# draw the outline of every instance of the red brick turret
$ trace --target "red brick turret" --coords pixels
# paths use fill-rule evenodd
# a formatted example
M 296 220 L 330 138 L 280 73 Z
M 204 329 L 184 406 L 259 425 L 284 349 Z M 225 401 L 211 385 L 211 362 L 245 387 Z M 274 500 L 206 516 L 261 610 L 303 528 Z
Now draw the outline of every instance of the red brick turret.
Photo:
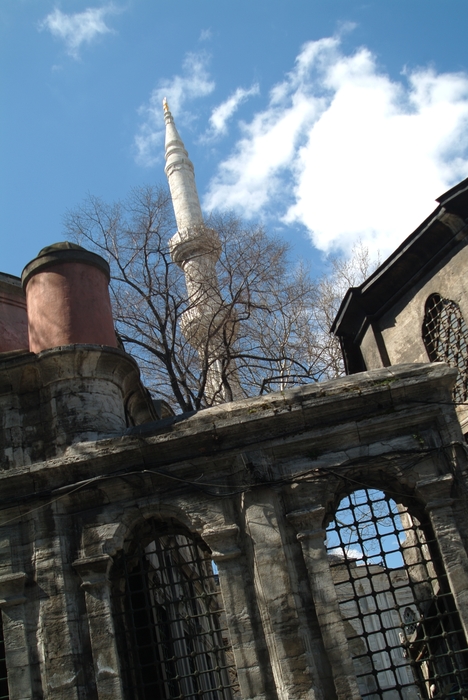
M 78 245 L 63 241 L 47 247 L 41 250 L 37 257 L 24 268 L 22 276 L 22 284 L 26 293 L 30 350 L 35 353 L 58 346 L 74 344 L 93 344 L 117 347 L 108 287 L 110 277 L 108 263 L 97 254 L 88 251 Z

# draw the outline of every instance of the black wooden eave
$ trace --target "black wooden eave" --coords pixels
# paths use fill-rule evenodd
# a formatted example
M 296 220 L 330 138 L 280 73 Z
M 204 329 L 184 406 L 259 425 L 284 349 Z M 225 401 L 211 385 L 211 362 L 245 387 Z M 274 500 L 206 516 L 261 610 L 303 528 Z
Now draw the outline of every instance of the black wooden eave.
M 360 287 L 350 288 L 344 297 L 330 331 L 340 338 L 347 373 L 354 373 L 365 369 L 360 350 L 360 342 L 369 325 L 379 319 L 423 277 L 436 266 L 439 261 L 456 252 L 462 246 L 466 244 L 466 238 L 460 242 L 460 235 L 467 228 L 468 216 L 468 177 L 438 198 L 439 205 L 435 210 L 387 259 Z M 466 223 L 459 231 L 455 232 L 440 219 L 444 212 L 455 214 Z

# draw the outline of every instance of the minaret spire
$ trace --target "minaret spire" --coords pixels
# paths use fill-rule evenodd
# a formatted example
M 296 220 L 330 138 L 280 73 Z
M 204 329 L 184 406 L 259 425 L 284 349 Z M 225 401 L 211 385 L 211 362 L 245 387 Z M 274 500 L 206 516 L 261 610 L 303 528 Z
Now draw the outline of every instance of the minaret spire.
M 203 218 L 195 182 L 194 168 L 177 130 L 166 99 L 164 98 L 163 105 L 166 128 L 165 149 L 166 166 L 165 170 L 169 183 L 178 229 L 180 231 L 188 227 L 203 226 Z
M 216 267 L 221 251 L 219 236 L 214 230 L 205 226 L 195 181 L 194 169 L 175 124 L 165 97 L 163 105 L 166 128 L 165 148 L 166 170 L 178 230 L 169 243 L 172 259 L 184 271 L 190 305 L 181 318 L 182 332 L 192 346 L 197 349 L 202 366 L 206 368 L 206 394 L 211 402 L 219 403 L 241 397 L 240 387 L 235 363 L 227 357 L 229 349 L 235 339 L 236 323 L 232 310 L 225 306 L 220 293 Z

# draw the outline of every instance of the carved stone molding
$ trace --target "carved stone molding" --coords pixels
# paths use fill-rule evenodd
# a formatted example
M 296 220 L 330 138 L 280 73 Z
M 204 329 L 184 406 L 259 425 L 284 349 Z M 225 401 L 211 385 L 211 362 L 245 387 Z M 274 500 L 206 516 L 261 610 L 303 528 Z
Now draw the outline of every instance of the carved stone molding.
M 24 572 L 19 572 L 0 576 L 0 608 L 6 608 L 26 602 L 26 598 L 24 594 L 24 589 L 26 581 L 28 577 Z
M 325 513 L 325 508 L 319 505 L 290 512 L 286 515 L 286 519 L 289 521 L 296 531 L 298 541 L 309 538 L 324 538 L 325 532 L 322 526 Z
M 450 506 L 454 503 L 454 499 L 450 495 L 454 479 L 452 475 L 446 474 L 447 475 L 422 480 L 416 483 L 416 492 L 425 503 L 426 510 L 429 511 Z
M 202 532 L 202 538 L 207 543 L 211 550 L 212 554 L 212 558 L 215 562 L 224 561 L 238 557 L 242 553 L 238 544 L 239 532 L 239 527 L 233 523 L 233 525 L 211 530 L 206 530 Z
M 108 575 L 113 559 L 107 554 L 80 559 L 73 562 L 73 566 L 82 580 L 81 587 L 86 590 L 101 585 L 107 585 L 109 581 Z

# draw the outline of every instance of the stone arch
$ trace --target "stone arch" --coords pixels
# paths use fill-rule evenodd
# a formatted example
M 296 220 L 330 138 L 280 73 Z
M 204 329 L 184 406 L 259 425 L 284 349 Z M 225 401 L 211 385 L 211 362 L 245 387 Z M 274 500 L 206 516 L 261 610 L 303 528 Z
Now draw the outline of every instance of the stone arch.
M 154 502 L 143 505 L 135 505 L 127 507 L 117 513 L 109 509 L 104 523 L 92 524 L 82 532 L 82 551 L 84 557 L 94 556 L 96 552 L 94 551 L 96 544 L 101 552 L 113 558 L 125 548 L 125 543 L 129 541 L 135 529 L 143 522 L 150 519 L 154 519 L 162 522 L 174 520 L 193 532 L 200 532 L 206 524 L 194 519 L 188 508 L 184 508 L 176 503 L 168 503 Z
M 205 697 L 210 700 L 230 700 L 236 695 L 237 680 L 217 578 L 212 566 L 211 551 L 199 535 L 166 510 L 165 516 L 148 512 L 133 525 L 119 553 L 115 556 L 110 573 L 112 609 L 122 672 L 122 682 L 126 696 L 140 700 L 157 697 L 163 700 L 175 697 Z
M 422 520 L 426 520 L 424 514 L 426 505 L 416 492 L 417 476 L 407 469 L 404 460 L 390 454 L 380 457 L 361 465 L 334 473 L 333 477 L 328 480 L 326 490 L 323 499 L 325 510 L 324 527 L 326 528 L 334 516 L 340 502 L 352 493 L 360 488 L 381 490 L 405 507 L 409 509 Z
M 336 484 L 340 499 L 335 499 L 333 521 L 328 514 L 327 545 L 329 563 L 362 698 L 366 700 L 415 700 L 419 698 L 432 698 L 435 691 L 443 697 L 461 698 L 468 676 L 468 646 L 462 627 L 432 529 L 419 501 L 409 498 L 411 492 L 403 490 L 398 502 L 375 485 L 364 482 L 346 491 L 341 484 Z M 409 608 L 415 613 L 410 622 L 404 617 Z M 359 649 L 358 641 L 365 644 L 365 649 Z

